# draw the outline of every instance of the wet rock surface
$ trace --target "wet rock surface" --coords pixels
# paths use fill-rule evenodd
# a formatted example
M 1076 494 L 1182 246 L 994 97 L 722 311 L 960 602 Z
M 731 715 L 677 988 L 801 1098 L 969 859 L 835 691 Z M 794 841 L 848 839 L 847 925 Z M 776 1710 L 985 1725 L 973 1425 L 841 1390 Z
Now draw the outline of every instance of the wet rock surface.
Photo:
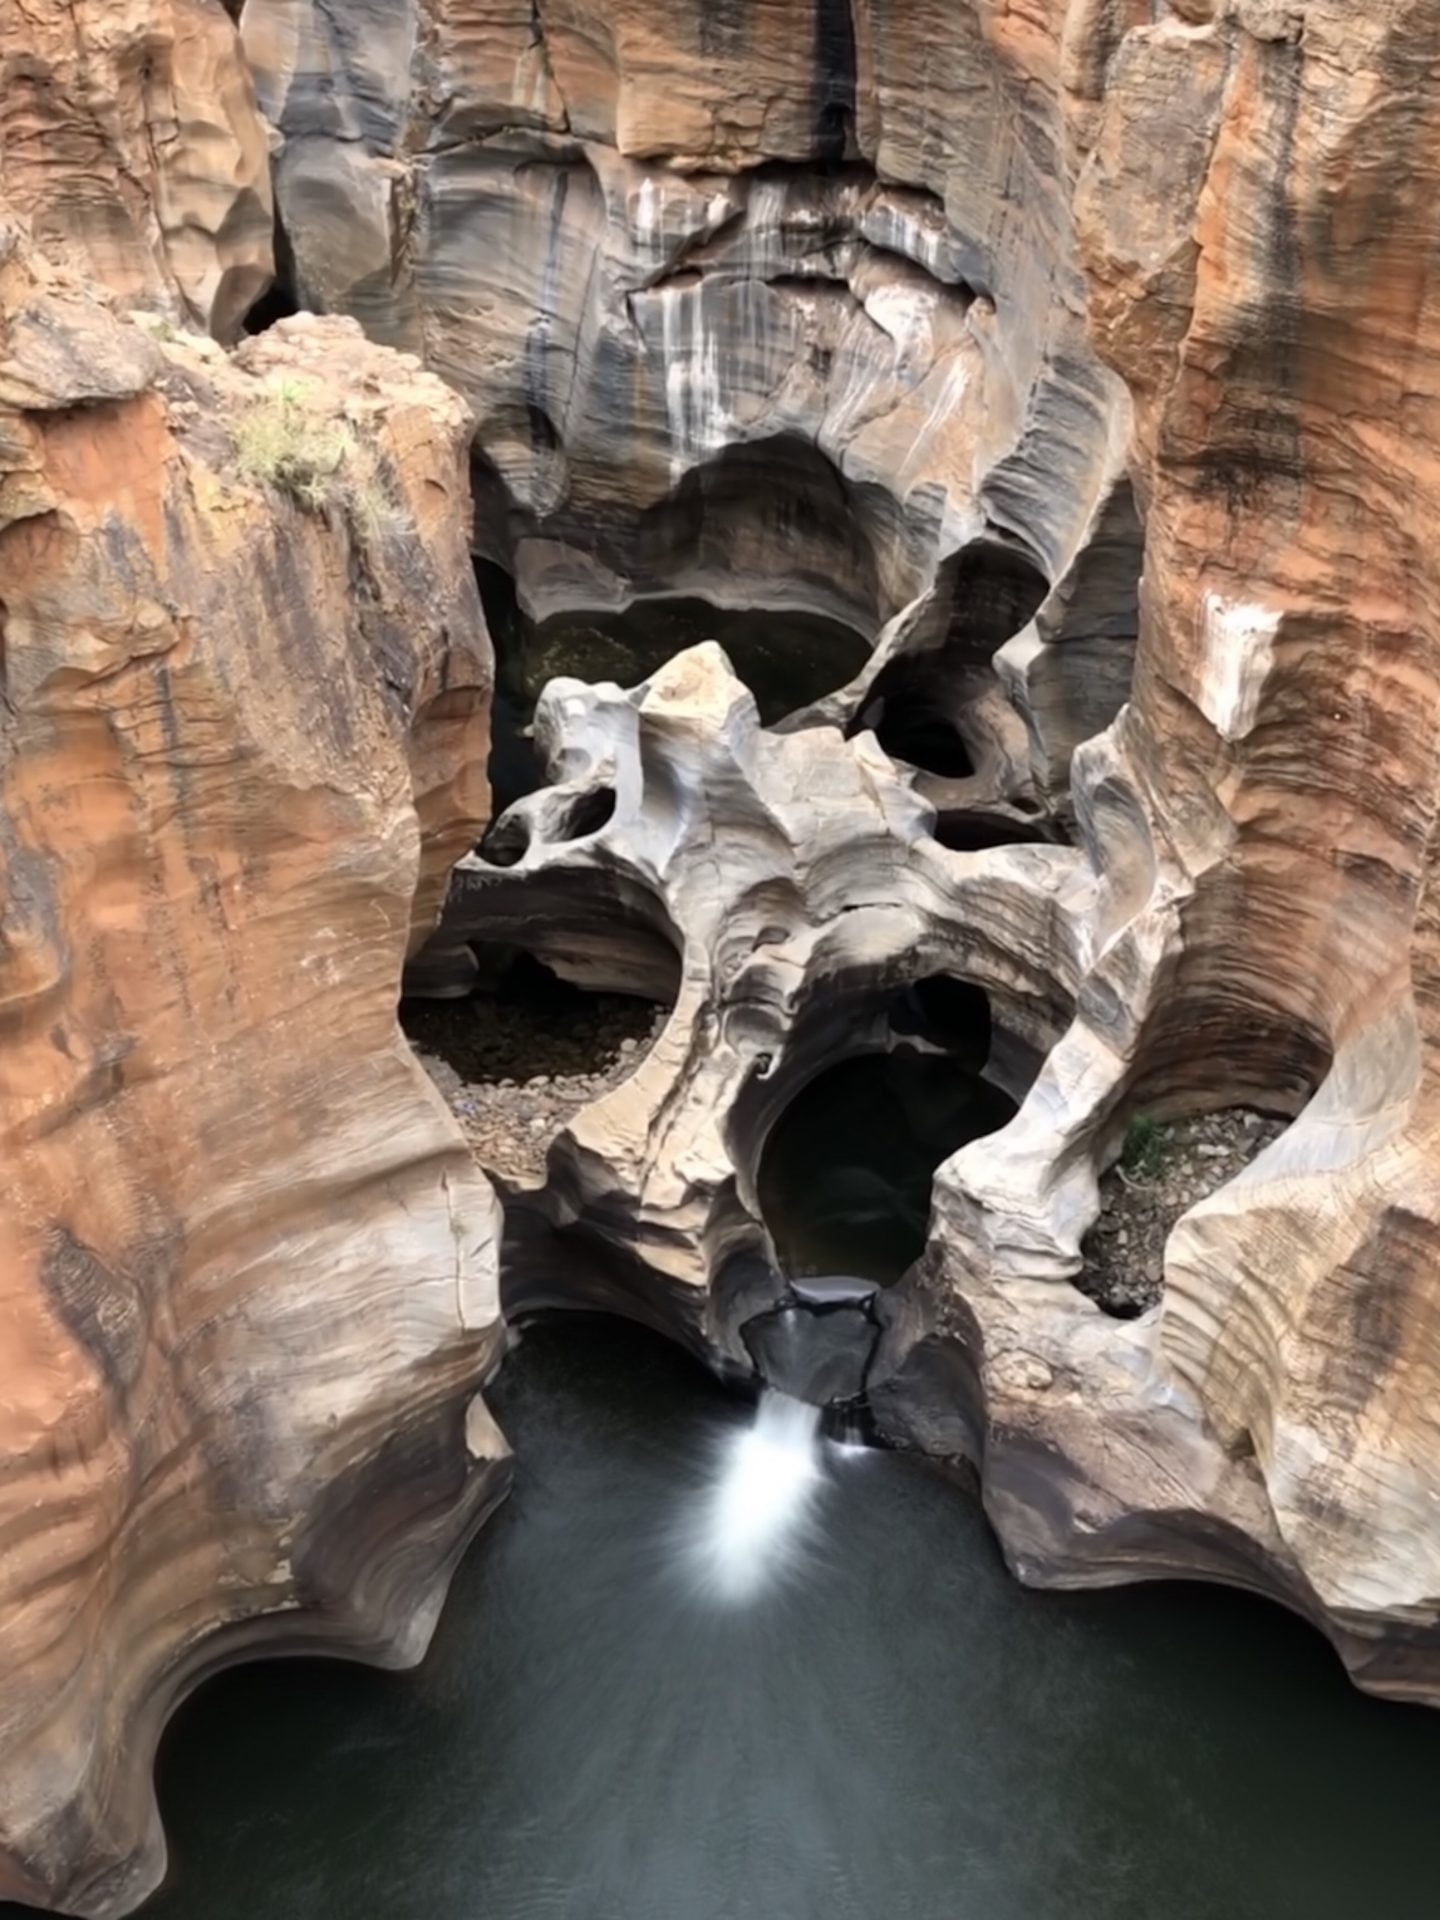
M 1286 1122 L 1249 1109 L 1236 1108 L 1169 1123 L 1143 1123 L 1132 1131 L 1125 1151 L 1101 1182 L 1101 1213 L 1084 1244 L 1084 1268 L 1074 1283 L 1109 1314 L 1130 1319 L 1156 1305 L 1162 1296 L 1165 1243 L 1181 1215 L 1233 1178 L 1284 1130 Z
M 868 1306 L 838 1305 L 817 1310 L 803 1304 L 754 1318 L 741 1332 L 747 1349 L 765 1383 L 794 1397 L 820 1406 L 853 1400 L 863 1392 L 865 1375 L 877 1337 L 877 1324 Z
M 668 1018 L 667 1009 L 629 995 L 584 993 L 546 975 L 539 967 L 502 982 L 499 990 L 446 1001 L 413 1001 L 402 1004 L 401 1020 L 420 1061 L 454 1113 L 480 1165 L 505 1179 L 527 1185 L 543 1180 L 549 1146 L 567 1120 L 628 1078 L 651 1048 Z

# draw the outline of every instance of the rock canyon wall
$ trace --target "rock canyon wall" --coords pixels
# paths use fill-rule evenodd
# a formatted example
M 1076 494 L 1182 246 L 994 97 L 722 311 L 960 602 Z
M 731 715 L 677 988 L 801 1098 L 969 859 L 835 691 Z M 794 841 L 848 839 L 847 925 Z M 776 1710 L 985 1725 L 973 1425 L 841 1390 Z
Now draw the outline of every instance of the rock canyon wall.
M 341 320 L 293 322 L 229 357 L 208 338 L 122 318 L 82 285 L 29 256 L 14 220 L 0 238 L 0 1267 L 0 1895 L 91 1914 L 129 1910 L 157 1882 L 165 1857 L 150 1777 L 156 1740 L 175 1701 L 216 1667 L 260 1650 L 340 1651 L 393 1664 L 420 1657 L 458 1552 L 505 1485 L 505 1449 L 476 1392 L 499 1358 L 496 1200 L 395 1027 L 403 955 L 433 925 L 451 860 L 482 826 L 489 652 L 467 551 L 467 416 L 454 395 Z
M 988 1511 L 1023 1578 L 1067 1585 L 1186 1573 L 1258 1587 L 1314 1617 L 1369 1688 L 1440 1698 L 1434 1018 L 1436 341 L 1434 0 L 1389 0 L 1362 19 L 1338 0 L 613 1 L 265 0 L 4 7 L 0 275 L 0 924 L 5 1356 L 0 1362 L 0 1645 L 25 1683 L 0 1701 L 0 1892 L 97 1915 L 133 1907 L 161 1863 L 148 1760 L 170 1704 L 213 1665 L 278 1640 L 409 1659 L 422 1648 L 450 1563 L 503 1481 L 503 1447 L 474 1395 L 498 1357 L 497 1203 L 395 1029 L 400 970 L 454 885 L 424 979 L 469 984 L 472 947 L 524 947 L 569 977 L 674 1004 L 653 1052 L 554 1142 L 545 1178 L 507 1195 L 508 1304 L 601 1301 L 749 1373 L 757 1323 L 804 1312 L 761 1200 L 766 1141 L 826 1065 L 895 1047 L 899 1008 L 940 978 L 977 991 L 988 1009 L 983 1076 L 1020 1110 L 940 1167 L 924 1257 L 850 1316 L 868 1407 L 889 1439 L 980 1466 Z M 548 784 L 483 829 L 489 652 L 468 548 L 534 620 L 670 594 L 839 620 L 868 646 L 767 729 L 730 661 L 707 645 L 618 685 L 556 679 L 534 718 Z M 1278 1139 L 1175 1223 L 1158 1305 L 1121 1321 L 1074 1285 L 1127 1124 L 1241 1105 L 1287 1121 Z M 311 309 L 226 353 L 269 273 L 272 159 L 282 305 Z

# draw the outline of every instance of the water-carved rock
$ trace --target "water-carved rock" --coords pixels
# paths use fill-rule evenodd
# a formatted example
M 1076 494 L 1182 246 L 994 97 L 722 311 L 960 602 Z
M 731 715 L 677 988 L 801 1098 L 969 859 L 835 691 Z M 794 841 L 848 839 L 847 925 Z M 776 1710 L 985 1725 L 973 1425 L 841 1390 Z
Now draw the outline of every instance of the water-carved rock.
M 0 1895 L 99 1916 L 133 1909 L 164 1867 L 150 1768 L 167 1714 L 207 1672 L 262 1650 L 338 1651 L 395 1665 L 420 1657 L 458 1552 L 505 1485 L 505 1448 L 477 1393 L 499 1358 L 496 1201 L 395 1025 L 401 961 L 432 925 L 451 861 L 482 827 L 489 652 L 467 554 L 466 413 L 452 394 L 342 321 L 297 321 L 229 358 L 207 339 L 129 323 L 25 254 L 13 228 L 0 253 L 0 697 L 0 1541 Z
M 589 1262 L 587 1294 L 684 1336 L 721 1363 L 748 1365 L 739 1325 L 786 1290 L 759 1199 L 760 1152 L 776 1121 L 816 1074 L 835 1060 L 914 1044 L 892 1016 L 907 987 L 943 974 L 964 978 L 988 997 L 996 1030 L 983 1064 L 998 1090 L 1019 1098 L 1065 1025 L 1080 961 L 1077 919 L 1094 890 L 1078 853 L 1025 844 L 980 855 L 950 852 L 933 835 L 934 812 L 868 732 L 847 740 L 833 727 L 778 734 L 761 728 L 754 700 L 714 645 L 688 650 L 634 691 L 558 679 L 541 696 L 535 728 L 556 784 L 510 808 L 480 853 L 459 863 L 439 936 L 449 945 L 472 937 L 519 946 L 580 985 L 675 998 L 668 1025 L 632 1077 L 572 1121 L 550 1152 L 549 1181 L 536 1208 L 566 1251 L 516 1258 L 511 1306 L 562 1303 Z M 598 792 L 614 801 L 588 834 L 573 831 L 576 818 Z M 507 850 L 504 866 L 487 856 L 497 840 Z

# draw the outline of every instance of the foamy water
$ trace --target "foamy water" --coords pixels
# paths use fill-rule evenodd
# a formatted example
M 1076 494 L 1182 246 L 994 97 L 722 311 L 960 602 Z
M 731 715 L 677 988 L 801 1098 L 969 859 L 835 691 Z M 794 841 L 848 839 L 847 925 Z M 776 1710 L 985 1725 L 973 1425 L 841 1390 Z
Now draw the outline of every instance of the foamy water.
M 727 1437 L 717 1457 L 714 1482 L 702 1494 L 688 1547 L 690 1567 L 702 1591 L 730 1605 L 747 1602 L 803 1561 L 821 1481 L 817 1408 L 779 1393 L 766 1392 L 761 1399 L 752 1425 Z

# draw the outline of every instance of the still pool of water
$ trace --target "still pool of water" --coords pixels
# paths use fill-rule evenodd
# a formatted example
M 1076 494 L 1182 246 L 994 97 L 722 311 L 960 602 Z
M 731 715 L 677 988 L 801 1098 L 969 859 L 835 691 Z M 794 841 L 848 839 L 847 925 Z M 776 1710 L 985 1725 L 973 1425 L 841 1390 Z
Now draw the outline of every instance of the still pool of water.
M 1424 1920 L 1440 1911 L 1440 1716 L 1368 1700 L 1352 1690 L 1322 1639 L 1275 1608 L 1218 1590 L 1169 1586 L 1090 1596 L 1031 1595 L 1009 1581 L 974 1501 L 936 1473 L 896 1455 L 825 1452 L 795 1565 L 746 1605 L 724 1605 L 692 1581 L 686 1534 L 713 1485 L 717 1454 L 753 1416 L 675 1351 L 623 1325 L 581 1317 L 531 1327 L 491 1395 L 519 1457 L 515 1494 L 466 1558 L 426 1665 L 400 1677 L 330 1663 L 280 1662 L 240 1669 L 210 1684 L 178 1715 L 161 1752 L 160 1790 L 172 1846 L 172 1874 L 150 1920 L 1044 1920 Z
M 897 1280 L 925 1249 L 935 1169 L 967 1142 L 1004 1125 L 1015 1113 L 1015 1101 L 948 1056 L 902 1050 L 845 1060 L 824 1070 L 800 1092 L 774 1127 L 765 1147 L 758 1178 L 760 1206 L 785 1272 L 793 1276 L 844 1273 L 888 1284 Z

